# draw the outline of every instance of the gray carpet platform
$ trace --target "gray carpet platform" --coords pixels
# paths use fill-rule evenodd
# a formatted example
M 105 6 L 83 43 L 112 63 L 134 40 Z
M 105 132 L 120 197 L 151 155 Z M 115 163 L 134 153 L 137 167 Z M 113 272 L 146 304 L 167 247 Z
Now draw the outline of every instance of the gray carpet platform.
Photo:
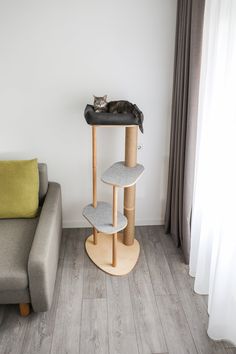
M 83 215 L 96 230 L 107 234 L 113 234 L 118 232 L 124 229 L 127 225 L 127 219 L 122 213 L 118 212 L 117 219 L 117 226 L 113 228 L 112 221 L 112 207 L 109 203 L 103 202 L 98 202 L 96 208 L 94 208 L 92 204 L 87 205 L 84 209 L 83 211 Z
M 115 163 L 109 168 L 105 171 L 101 178 L 101 180 L 105 183 L 116 186 L 121 187 L 128 187 L 134 185 L 144 172 L 144 168 L 142 164 L 138 164 L 134 167 L 126 167 L 124 161 L 120 161 Z

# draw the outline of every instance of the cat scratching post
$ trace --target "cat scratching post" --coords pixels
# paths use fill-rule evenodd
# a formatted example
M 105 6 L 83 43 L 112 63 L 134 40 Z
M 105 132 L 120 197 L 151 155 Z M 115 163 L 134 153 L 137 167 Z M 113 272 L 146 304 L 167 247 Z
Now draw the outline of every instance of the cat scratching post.
M 93 207 L 96 208 L 97 206 L 97 159 L 96 140 L 96 128 L 94 125 L 92 128 L 92 164 L 93 182 Z M 96 246 L 97 243 L 97 231 L 94 227 L 93 229 L 93 241 Z
M 133 245 L 134 241 L 135 229 L 135 198 L 136 186 L 134 185 L 124 189 L 124 214 L 127 218 L 128 222 L 127 226 L 124 231 L 124 244 L 128 246 Z M 126 127 L 125 138 L 125 165 L 128 167 L 135 167 L 137 164 L 137 126 L 132 127 Z
M 112 186 L 112 204 L 100 201 L 97 201 L 97 143 L 96 139 L 97 127 L 108 127 L 108 125 L 96 125 L 92 124 L 92 163 L 93 199 L 92 203 L 86 206 L 83 211 L 83 215 L 90 223 L 93 227 L 93 234 L 88 237 L 85 243 L 86 250 L 89 257 L 99 268 L 108 273 L 114 275 L 124 275 L 130 272 L 135 265 L 138 259 L 140 248 L 138 241 L 135 238 L 135 184 L 142 174 L 144 170 L 143 166 L 137 163 L 137 138 L 138 130 L 137 125 L 111 125 L 117 127 L 125 127 L 125 161 L 117 162 L 105 171 L 101 178 L 104 183 Z M 124 215 L 117 210 L 118 200 L 118 189 L 124 188 Z M 123 234 L 119 232 L 123 230 Z
M 118 188 L 115 186 L 113 186 L 113 226 L 116 227 L 117 227 L 117 211 L 118 193 Z M 112 254 L 112 266 L 115 267 L 117 266 L 117 233 L 114 233 L 113 236 Z

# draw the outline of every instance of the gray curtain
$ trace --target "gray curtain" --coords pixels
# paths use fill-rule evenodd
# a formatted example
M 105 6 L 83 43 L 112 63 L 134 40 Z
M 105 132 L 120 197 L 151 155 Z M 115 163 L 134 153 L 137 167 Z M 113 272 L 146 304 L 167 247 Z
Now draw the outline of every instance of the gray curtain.
M 166 232 L 171 234 L 177 246 L 182 247 L 186 263 L 189 263 L 191 215 L 193 191 L 194 169 L 196 139 L 199 85 L 201 57 L 202 37 L 205 0 L 178 0 L 176 31 L 174 74 L 172 105 L 172 115 L 170 145 L 169 175 L 168 180 L 167 202 L 165 220 L 165 224 Z

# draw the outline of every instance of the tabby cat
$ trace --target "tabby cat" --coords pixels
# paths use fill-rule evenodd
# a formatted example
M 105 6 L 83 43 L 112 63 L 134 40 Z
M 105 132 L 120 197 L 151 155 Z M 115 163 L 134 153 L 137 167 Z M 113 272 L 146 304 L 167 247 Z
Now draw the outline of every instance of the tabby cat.
M 104 96 L 100 97 L 94 96 L 94 108 L 95 112 L 105 112 L 117 114 L 118 113 L 122 113 L 126 114 L 127 113 L 131 113 L 138 119 L 139 123 L 139 127 L 142 133 L 143 133 L 143 118 L 144 120 L 143 114 L 139 109 L 136 104 L 133 104 L 128 101 L 124 100 L 114 101 L 107 102 L 107 95 Z
M 107 112 L 107 103 L 108 105 L 107 99 L 107 95 L 106 95 L 102 97 L 93 96 L 94 98 L 94 108 L 95 112 Z

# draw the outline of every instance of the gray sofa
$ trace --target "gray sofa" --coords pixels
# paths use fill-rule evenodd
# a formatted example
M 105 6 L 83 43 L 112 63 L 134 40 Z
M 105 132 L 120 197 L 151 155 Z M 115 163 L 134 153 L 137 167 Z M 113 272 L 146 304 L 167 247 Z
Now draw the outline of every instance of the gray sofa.
M 58 263 L 62 229 L 62 218 L 61 189 L 59 184 L 52 182 L 48 183 L 47 168 L 46 164 L 39 164 L 39 171 L 40 187 L 39 192 L 40 212 L 38 217 L 31 219 L 0 219 L 0 304 L 19 304 L 21 316 L 28 315 L 31 304 L 35 312 L 47 311 L 50 307 L 52 302 Z

